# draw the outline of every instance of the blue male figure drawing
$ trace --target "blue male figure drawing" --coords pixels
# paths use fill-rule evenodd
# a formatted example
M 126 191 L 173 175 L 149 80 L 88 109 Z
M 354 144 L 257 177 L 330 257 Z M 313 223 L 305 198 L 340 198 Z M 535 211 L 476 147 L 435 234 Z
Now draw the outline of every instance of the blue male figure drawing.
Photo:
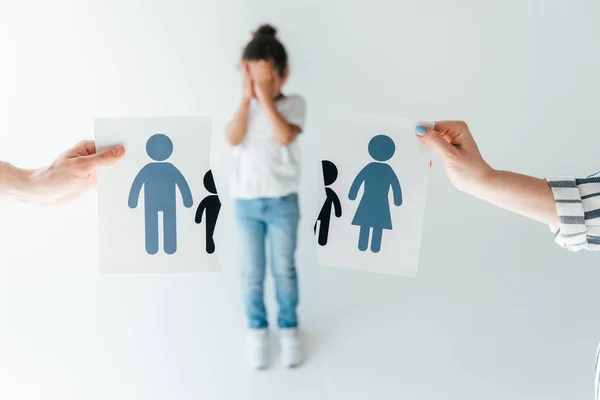
M 144 188 L 145 232 L 146 250 L 149 255 L 157 254 L 159 247 L 158 235 L 159 231 L 158 220 L 159 212 L 163 214 L 164 251 L 168 254 L 173 254 L 177 251 L 176 202 L 177 189 L 179 189 L 185 207 L 190 208 L 193 204 L 192 195 L 188 184 L 181 172 L 172 164 L 166 161 L 173 153 L 173 144 L 169 137 L 163 134 L 155 134 L 149 138 L 146 144 L 146 151 L 149 157 L 155 161 L 148 164 L 138 173 L 132 185 L 129 196 L 128 205 L 132 209 L 137 207 L 142 187 Z
M 353 182 L 349 192 L 349 200 L 356 200 L 360 187 L 364 185 L 364 191 L 351 225 L 360 226 L 358 249 L 365 252 L 368 248 L 369 240 L 372 229 L 371 248 L 372 253 L 377 253 L 381 250 L 383 231 L 393 229 L 388 196 L 391 188 L 393 196 L 393 204 L 399 207 L 402 203 L 402 193 L 399 181 L 391 166 L 385 162 L 392 158 L 395 152 L 395 142 L 387 135 L 377 135 L 370 140 L 368 147 L 368 152 L 375 161 L 370 163 L 361 170 Z

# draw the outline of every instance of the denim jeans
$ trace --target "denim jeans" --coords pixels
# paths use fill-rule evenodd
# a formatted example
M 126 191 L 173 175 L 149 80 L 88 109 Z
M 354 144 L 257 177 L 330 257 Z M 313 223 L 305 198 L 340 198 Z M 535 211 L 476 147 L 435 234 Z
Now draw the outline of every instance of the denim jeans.
M 279 306 L 278 325 L 282 328 L 294 328 L 298 325 L 296 308 L 298 304 L 298 289 L 297 274 L 295 266 L 295 253 L 297 245 L 297 234 L 299 218 L 299 207 L 297 193 L 280 198 L 244 199 L 236 200 L 236 215 L 240 236 L 242 267 L 242 282 L 246 313 L 250 329 L 268 328 L 267 313 L 264 301 L 264 284 L 266 269 L 266 252 L 265 247 L 267 239 L 269 243 L 271 269 L 275 285 L 277 302 Z

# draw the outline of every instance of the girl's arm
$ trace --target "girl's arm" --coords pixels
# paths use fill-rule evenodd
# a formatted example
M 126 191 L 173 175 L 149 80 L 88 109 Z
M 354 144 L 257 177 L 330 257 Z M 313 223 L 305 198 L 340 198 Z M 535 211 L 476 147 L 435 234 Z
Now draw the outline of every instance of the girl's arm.
M 247 124 L 251 100 L 256 97 L 253 87 L 253 81 L 250 74 L 248 65 L 245 61 L 242 66 L 242 74 L 244 89 L 242 101 L 233 119 L 227 127 L 226 132 L 228 142 L 233 146 L 239 145 L 245 138 L 247 131 Z
M 226 129 L 226 134 L 227 140 L 232 146 L 236 146 L 240 144 L 244 139 L 246 135 L 247 131 L 247 124 L 249 113 L 251 98 L 244 97 L 238 108 L 238 109 L 232 120 L 228 125 Z
M 305 115 L 305 106 L 304 101 L 301 97 L 296 97 L 288 99 L 290 107 L 284 118 L 277 108 L 274 98 L 272 85 L 274 77 L 277 73 L 267 62 L 261 62 L 257 67 L 255 74 L 256 90 L 256 96 L 263 107 L 270 126 L 279 144 L 283 146 L 287 146 L 291 144 L 302 131 Z
M 262 103 L 265 110 L 266 115 L 270 125 L 279 144 L 283 146 L 287 146 L 292 143 L 301 132 L 301 128 L 293 124 L 288 123 L 278 111 L 274 100 L 270 99 Z

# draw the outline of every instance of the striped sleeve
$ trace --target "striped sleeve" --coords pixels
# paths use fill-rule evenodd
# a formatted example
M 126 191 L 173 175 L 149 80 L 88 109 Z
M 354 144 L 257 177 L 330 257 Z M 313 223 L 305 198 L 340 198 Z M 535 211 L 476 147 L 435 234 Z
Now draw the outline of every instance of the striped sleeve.
M 552 179 L 548 181 L 553 193 L 557 209 L 560 225 L 559 229 L 554 231 L 556 243 L 571 251 L 588 250 L 600 250 L 600 177 L 590 177 L 585 179 L 565 178 Z

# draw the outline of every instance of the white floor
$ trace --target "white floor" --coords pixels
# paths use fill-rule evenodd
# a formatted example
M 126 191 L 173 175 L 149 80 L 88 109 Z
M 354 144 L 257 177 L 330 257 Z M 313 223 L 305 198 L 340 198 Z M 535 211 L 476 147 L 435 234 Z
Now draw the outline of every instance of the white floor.
M 459 244 L 447 245 L 438 240 L 449 231 L 427 229 L 419 278 L 415 280 L 317 267 L 304 236 L 301 258 L 302 319 L 308 353 L 306 365 L 294 370 L 285 370 L 275 361 L 270 369 L 260 372 L 248 370 L 242 362 L 244 323 L 240 301 L 238 275 L 234 268 L 213 275 L 99 275 L 92 261 L 97 256 L 86 225 L 95 223 L 82 207 L 78 215 L 57 211 L 50 216 L 32 212 L 2 226 L 13 233 L 2 236 L 3 249 L 0 260 L 0 398 L 7 399 L 215 400 L 230 399 L 418 399 L 588 399 L 591 392 L 594 352 L 600 326 L 584 312 L 594 295 L 594 269 L 581 268 L 577 278 L 560 269 L 534 266 L 526 270 L 511 257 L 494 252 L 496 268 L 488 268 Z M 465 252 L 462 264 L 442 262 L 453 250 Z M 578 295 L 560 296 L 561 290 L 570 287 Z M 270 310 L 274 312 L 272 292 L 269 288 Z

